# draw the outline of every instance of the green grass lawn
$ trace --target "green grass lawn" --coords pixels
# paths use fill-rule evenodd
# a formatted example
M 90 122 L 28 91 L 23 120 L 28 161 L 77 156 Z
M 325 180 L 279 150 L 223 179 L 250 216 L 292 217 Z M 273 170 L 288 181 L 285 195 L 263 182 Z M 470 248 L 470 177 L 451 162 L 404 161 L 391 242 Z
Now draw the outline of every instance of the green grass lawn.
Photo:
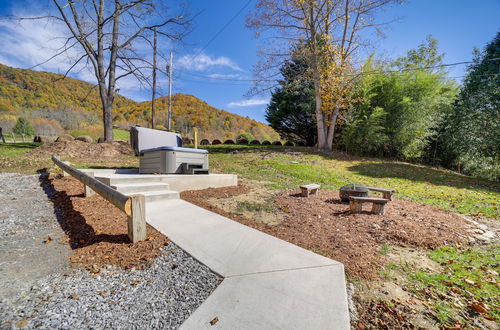
M 207 146 L 211 153 L 210 158 L 211 167 L 219 172 L 230 173 L 236 173 L 241 176 L 250 179 L 270 182 L 270 186 L 277 189 L 298 188 L 298 185 L 308 183 L 320 183 L 324 189 L 337 189 L 345 184 L 356 183 L 365 185 L 392 188 L 398 190 L 397 197 L 434 206 L 464 214 L 484 216 L 490 218 L 498 218 L 500 213 L 500 184 L 493 182 L 467 177 L 454 172 L 435 168 L 394 161 L 366 158 L 351 157 L 339 153 L 332 156 L 325 156 L 310 152 L 305 148 L 234 146 Z M 293 152 L 282 152 L 285 150 L 293 150 Z
M 117 141 L 129 141 L 129 137 L 130 135 L 129 131 L 121 129 L 114 128 L 113 131 L 114 140 Z
M 320 183 L 324 189 L 336 189 L 348 183 L 355 183 L 373 186 L 392 188 L 398 190 L 397 197 L 442 208 L 464 214 L 484 216 L 490 218 L 499 218 L 500 210 L 500 183 L 493 182 L 467 177 L 450 171 L 412 164 L 380 159 L 352 157 L 339 153 L 329 156 L 321 155 L 301 147 L 221 145 L 217 146 L 205 146 L 210 152 L 211 170 L 222 173 L 235 173 L 245 178 L 269 182 L 269 187 L 277 189 L 296 189 L 301 183 Z M 50 166 L 50 162 L 41 163 L 36 160 L 25 160 L 22 155 L 40 144 L 34 143 L 0 143 L 0 171 L 36 172 L 39 166 Z M 108 161 L 89 159 L 75 159 L 74 164 L 85 167 L 104 167 L 108 166 L 123 167 L 138 166 L 137 159 L 130 157 L 122 160 Z M 127 131 L 120 130 L 119 134 L 115 135 L 116 139 L 124 138 Z
M 466 324 L 471 325 L 472 317 L 479 315 L 490 321 L 500 322 L 500 288 L 498 284 L 498 273 L 500 269 L 500 245 L 496 244 L 485 246 L 478 246 L 465 248 L 449 247 L 445 246 L 429 252 L 429 258 L 442 265 L 441 271 L 417 269 L 409 263 L 405 264 L 401 268 L 406 275 L 403 285 L 429 306 L 431 315 L 438 323 L 449 326 L 458 324 L 462 325 Z

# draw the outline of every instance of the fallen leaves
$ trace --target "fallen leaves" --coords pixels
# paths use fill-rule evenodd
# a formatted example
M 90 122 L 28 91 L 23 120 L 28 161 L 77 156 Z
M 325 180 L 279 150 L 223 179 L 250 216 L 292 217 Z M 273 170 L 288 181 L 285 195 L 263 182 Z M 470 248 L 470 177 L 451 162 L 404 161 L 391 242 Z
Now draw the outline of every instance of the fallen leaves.
M 54 240 L 49 236 L 47 236 L 47 238 L 43 240 L 44 241 L 42 242 L 46 244 L 51 242 Z
M 210 321 L 210 325 L 212 325 L 212 326 L 216 324 L 219 320 L 218 317 L 216 317 Z
M 22 319 L 16 322 L 16 327 L 21 328 L 26 327 L 28 325 L 28 321 L 26 319 Z

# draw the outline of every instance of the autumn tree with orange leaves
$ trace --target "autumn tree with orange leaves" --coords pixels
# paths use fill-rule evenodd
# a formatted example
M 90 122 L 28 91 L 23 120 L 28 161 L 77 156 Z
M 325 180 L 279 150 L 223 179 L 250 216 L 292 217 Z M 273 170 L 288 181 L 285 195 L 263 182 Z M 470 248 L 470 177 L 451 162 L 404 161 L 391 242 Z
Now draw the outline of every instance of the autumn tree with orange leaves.
M 359 33 L 368 28 L 378 29 L 381 24 L 375 24 L 375 15 L 377 11 L 391 4 L 399 2 L 398 0 L 259 0 L 254 11 L 247 18 L 247 26 L 256 30 L 258 37 L 265 39 L 265 45 L 259 50 L 263 60 L 256 67 L 255 73 L 258 81 L 271 81 L 276 75 L 275 70 L 289 57 L 294 45 L 300 44 L 305 46 L 301 48 L 309 62 L 308 78 L 313 82 L 315 94 L 316 106 L 315 112 L 318 137 L 318 148 L 323 151 L 331 151 L 337 123 L 353 101 L 352 92 L 353 83 L 356 78 L 355 65 L 360 47 L 365 46 L 366 42 Z

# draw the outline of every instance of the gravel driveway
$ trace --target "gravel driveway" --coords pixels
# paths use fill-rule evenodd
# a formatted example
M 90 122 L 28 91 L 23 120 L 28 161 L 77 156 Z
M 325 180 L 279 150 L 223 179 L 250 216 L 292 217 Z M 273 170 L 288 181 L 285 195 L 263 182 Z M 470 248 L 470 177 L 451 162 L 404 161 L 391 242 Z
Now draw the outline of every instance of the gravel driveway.
M 163 328 L 176 329 L 204 301 L 220 282 L 220 278 L 172 243 L 165 247 L 150 267 L 144 270 L 124 270 L 109 266 L 103 269 L 96 268 L 88 270 L 70 267 L 68 257 L 71 251 L 57 222 L 53 207 L 47 196 L 51 192 L 41 187 L 37 176 L 25 176 L 14 174 L 0 174 L 0 263 L 0 328 L 49 328 L 54 329 L 107 328 L 138 329 Z

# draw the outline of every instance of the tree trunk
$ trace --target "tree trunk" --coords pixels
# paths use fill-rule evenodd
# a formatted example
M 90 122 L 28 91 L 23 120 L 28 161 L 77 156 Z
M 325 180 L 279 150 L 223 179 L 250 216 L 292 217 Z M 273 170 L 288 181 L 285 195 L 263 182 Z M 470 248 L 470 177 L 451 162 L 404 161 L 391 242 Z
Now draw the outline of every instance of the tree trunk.
M 104 141 L 107 142 L 113 142 L 113 133 L 112 112 L 112 102 L 106 101 L 103 105 L 103 114 L 104 136 Z
M 317 146 L 319 150 L 324 151 L 328 151 L 327 142 L 327 129 L 325 121 L 324 113 L 322 111 L 321 89 L 320 85 L 321 83 L 319 73 L 317 68 L 313 68 L 314 72 L 314 79 L 315 99 L 316 103 L 315 108 L 317 127 L 317 135 L 318 137 L 317 142 Z

